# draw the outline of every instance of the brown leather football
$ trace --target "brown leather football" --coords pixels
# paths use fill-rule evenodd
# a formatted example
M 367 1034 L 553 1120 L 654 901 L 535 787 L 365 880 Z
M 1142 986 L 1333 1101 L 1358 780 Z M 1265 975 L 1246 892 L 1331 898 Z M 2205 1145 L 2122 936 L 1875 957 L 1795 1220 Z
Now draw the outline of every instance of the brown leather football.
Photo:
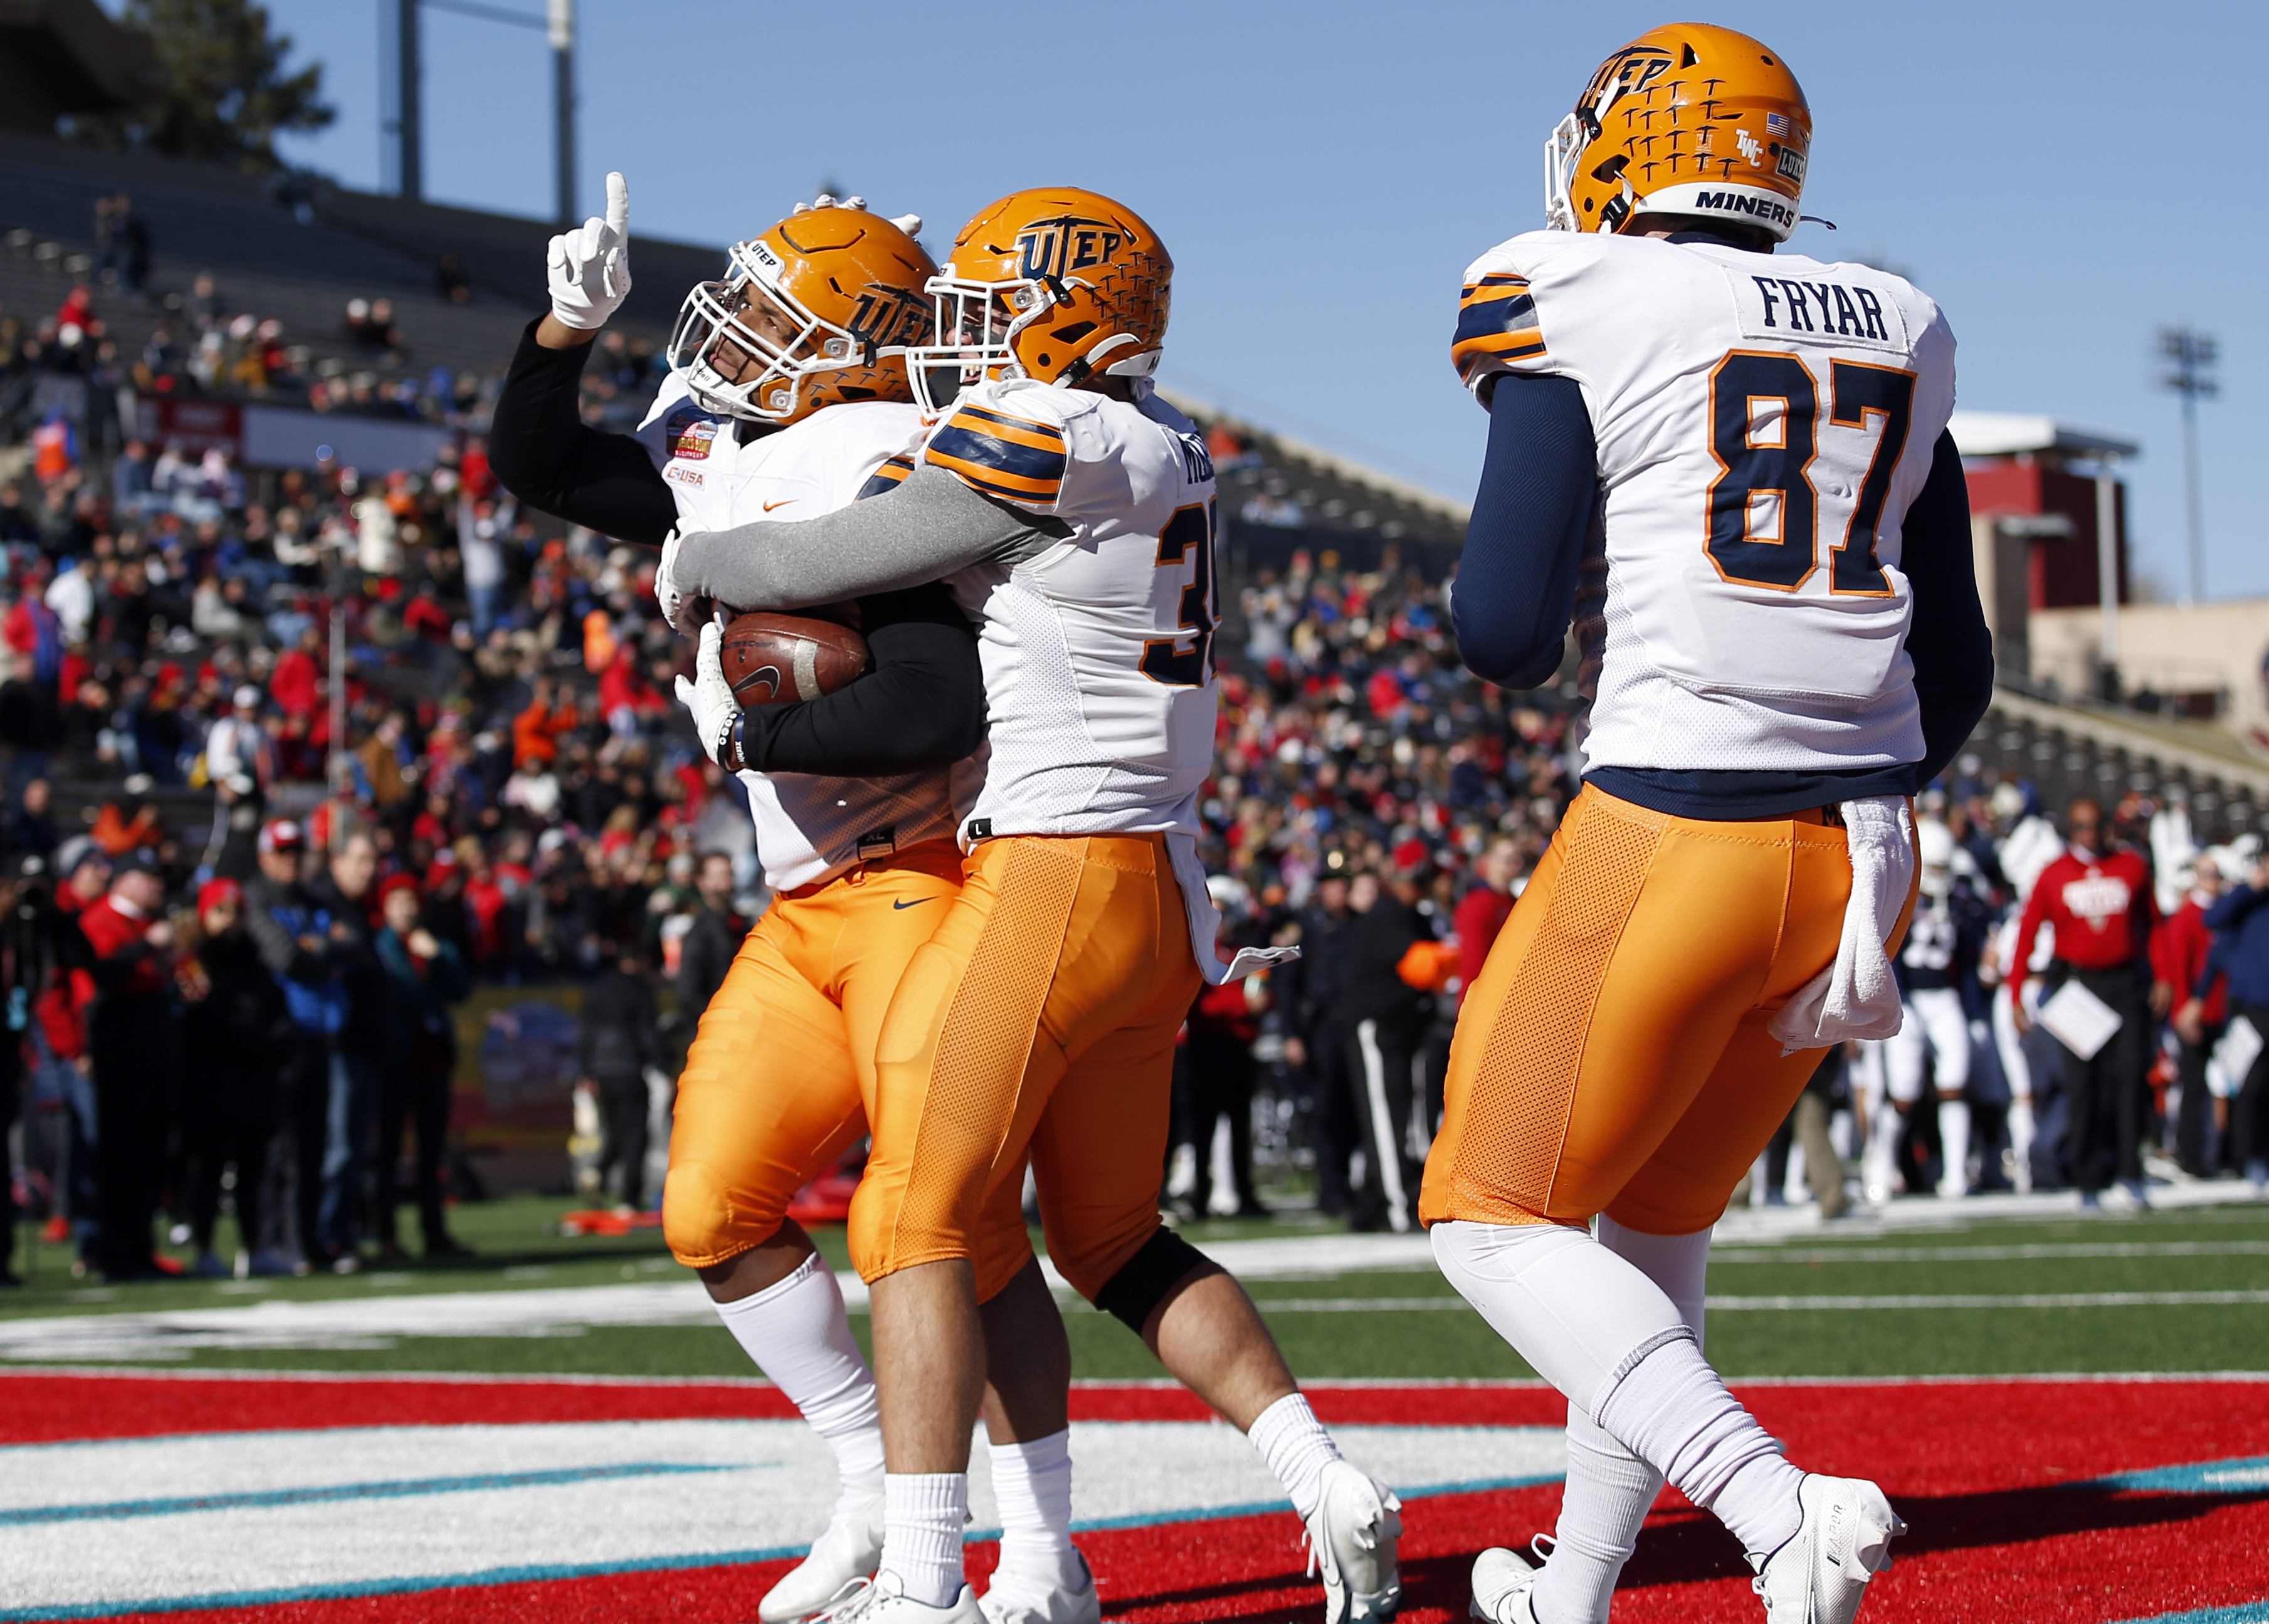
M 839 690 L 870 668 L 872 655 L 861 632 L 831 620 L 770 612 L 750 612 L 734 617 L 722 633 L 721 656 L 724 676 L 743 708 L 774 703 L 801 703 Z

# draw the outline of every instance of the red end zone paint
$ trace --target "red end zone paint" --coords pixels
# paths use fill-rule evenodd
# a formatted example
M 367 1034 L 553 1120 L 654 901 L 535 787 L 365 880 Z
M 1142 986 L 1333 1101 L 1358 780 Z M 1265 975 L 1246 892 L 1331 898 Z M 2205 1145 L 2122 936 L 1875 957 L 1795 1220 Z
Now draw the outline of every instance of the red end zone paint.
M 793 1419 L 797 1413 L 776 1388 L 755 1381 L 648 1384 L 616 1381 L 264 1377 L 253 1375 L 211 1377 L 139 1372 L 94 1375 L 0 1372 L 0 1444 L 193 1433 L 366 1426 L 484 1424 L 680 1419 Z M 1565 1419 L 1564 1400 L 1534 1384 L 1318 1387 L 1307 1389 L 1319 1417 L 1333 1424 L 1474 1425 L 1560 1425 Z M 1071 1417 L 1083 1421 L 1207 1421 L 1213 1412 L 1179 1385 L 1080 1384 L 1072 1392 Z
M 1913 1529 L 1867 1606 L 1870 1620 L 2020 1620 L 2093 1624 L 2258 1601 L 2269 1593 L 2269 1499 L 2259 1495 L 2112 1493 L 2070 1486 L 2111 1473 L 2269 1453 L 2269 1388 L 2253 1384 L 2152 1381 L 1791 1384 L 1749 1388 L 1742 1395 L 1803 1465 L 1877 1476 Z M 257 1427 L 780 1414 L 772 1389 L 734 1384 L 234 1380 L 22 1375 L 0 1377 L 0 1414 L 16 1441 Z M 1111 1616 L 1154 1624 L 1313 1615 L 1317 1591 L 1303 1576 L 1297 1526 L 1288 1513 L 1082 1534 Z M 785 1564 L 628 1574 L 245 1608 L 131 1616 L 264 1624 L 497 1624 L 533 1616 L 567 1624 L 632 1618 L 737 1624 Z M 1711 1518 L 1673 1503 L 1652 1517 L 1615 1605 L 1618 1624 L 1754 1624 L 1757 1609 L 1738 1549 Z M 1473 1553 L 1549 1529 L 1560 1491 L 1551 1487 L 1427 1499 L 1407 1507 L 1403 1556 L 1410 1624 L 1461 1619 Z M 1362 1387 L 1314 1389 L 1318 1411 L 1342 1423 L 1534 1424 L 1559 1420 L 1556 1399 L 1533 1386 Z M 1133 1385 L 1081 1388 L 1074 1411 L 1088 1419 L 1198 1419 L 1202 1413 L 1173 1390 Z M 991 1547 L 972 1548 L 973 1576 L 990 1569 Z

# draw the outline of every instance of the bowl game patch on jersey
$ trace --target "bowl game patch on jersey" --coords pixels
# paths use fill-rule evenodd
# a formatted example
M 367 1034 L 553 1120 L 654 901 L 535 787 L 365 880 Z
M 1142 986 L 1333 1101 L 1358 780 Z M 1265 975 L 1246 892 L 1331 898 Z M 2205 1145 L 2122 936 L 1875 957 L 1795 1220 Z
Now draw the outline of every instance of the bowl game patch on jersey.
M 664 423 L 662 438 L 669 454 L 662 476 L 677 483 L 698 485 L 703 483 L 703 471 L 685 465 L 707 461 L 720 428 L 716 419 L 689 402 L 672 411 Z

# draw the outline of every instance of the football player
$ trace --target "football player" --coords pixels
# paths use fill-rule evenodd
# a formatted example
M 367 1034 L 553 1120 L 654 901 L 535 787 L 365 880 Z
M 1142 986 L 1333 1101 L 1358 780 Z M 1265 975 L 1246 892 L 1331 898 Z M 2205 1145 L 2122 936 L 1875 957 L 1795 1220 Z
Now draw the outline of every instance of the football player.
M 986 786 L 961 830 L 968 879 L 934 937 L 912 963 L 880 1036 L 875 1148 L 852 1212 L 853 1257 L 871 1287 L 888 1456 L 888 1532 L 881 1573 L 857 1608 L 876 1620 L 972 1619 L 961 1556 L 970 1432 L 985 1363 L 974 1306 L 997 1287 L 996 1266 L 975 1244 L 979 1214 L 1031 1153 L 1051 1260 L 1083 1296 L 1130 1325 L 1169 1369 L 1253 1439 L 1302 1516 L 1326 1583 L 1327 1620 L 1391 1617 L 1399 1604 L 1397 1501 L 1340 1455 L 1301 1396 L 1258 1314 L 1232 1278 L 1160 1224 L 1156 1199 L 1168 1131 L 1173 1037 L 1197 991 L 1281 956 L 1248 950 L 1224 966 L 1195 843 L 1194 799 L 1210 768 L 1216 709 L 1213 469 L 1199 432 L 1149 388 L 1165 327 L 1171 262 L 1149 225 L 1125 206 L 1091 192 L 1056 188 L 1012 194 L 969 222 L 934 289 L 941 343 L 911 356 L 917 391 L 940 410 L 913 473 L 892 492 L 817 519 L 684 535 L 664 561 L 676 592 L 748 608 L 789 609 L 944 576 L 979 624 L 991 730 Z
M 1831 1044 L 1896 1030 L 1900 1004 L 1888 957 L 1913 887 L 1910 798 L 1952 757 L 1990 699 L 1991 646 L 1976 596 L 1962 468 L 1946 427 L 1954 396 L 1954 341 L 1935 305 L 1902 278 L 1866 266 L 1775 255 L 1796 225 L 1813 126 L 1801 89 L 1776 51 L 1730 29 L 1682 24 L 1648 33 L 1608 58 L 1546 148 L 1548 225 L 1491 248 L 1468 271 L 1452 356 L 1492 421 L 1453 602 L 1460 649 L 1479 675 L 1516 688 L 1548 678 L 1574 620 L 1592 691 L 1584 786 L 1463 1005 L 1420 1207 L 1441 1266 L 1463 1294 L 1570 1402 L 1569 1473 L 1555 1548 L 1541 1570 L 1506 1549 L 1486 1553 L 1474 1569 L 1474 1611 L 1502 1624 L 1605 1620 L 1615 1578 L 1666 1478 L 1740 1537 L 1774 1621 L 1837 1624 L 1852 1617 L 1901 1524 L 1875 1484 L 1800 1473 L 1702 1357 L 1704 1276 L 1711 1224 Z
M 908 959 L 961 889 L 954 834 L 980 773 L 970 757 L 983 741 L 983 689 L 972 629 L 942 586 L 912 582 L 854 602 L 876 667 L 840 692 L 741 712 L 722 676 L 716 626 L 704 629 L 696 684 L 679 683 L 708 753 L 745 785 L 773 904 L 750 934 L 703 1017 L 679 1081 L 664 1206 L 665 1236 L 678 1259 L 698 1271 L 728 1330 L 834 1449 L 842 1495 L 810 1557 L 762 1599 L 765 1624 L 817 1613 L 880 1559 L 883 1455 L 874 1381 L 853 1340 L 835 1278 L 785 1208 L 798 1191 L 867 1133 L 876 1031 Z M 823 512 L 891 484 L 920 428 L 902 351 L 930 331 L 929 259 L 900 222 L 825 197 L 730 250 L 730 276 L 691 291 L 670 343 L 671 370 L 635 438 L 597 432 L 579 422 L 576 387 L 595 332 L 627 292 L 627 193 L 611 175 L 609 216 L 554 242 L 551 310 L 524 337 L 497 409 L 491 455 L 499 479 L 529 505 L 631 542 L 658 545 L 676 526 L 724 526 L 780 510 Z M 1019 1586 L 1077 1592 L 1084 1572 L 1068 1539 L 1068 1345 L 1009 1185 L 972 1224 L 992 1288 L 981 1313 L 991 1351 L 987 1413 L 995 1480 L 1009 1525 L 990 1606 L 1016 1619 Z
M 1974 1037 L 1966 990 L 1976 971 L 1991 922 L 1985 908 L 1954 871 L 1955 844 L 1951 830 L 1934 818 L 1918 823 L 1919 890 L 1911 925 L 1895 964 L 1905 1008 L 1902 1029 L 1884 1042 L 1882 1053 L 1889 1104 L 1879 1105 L 1867 1147 L 1865 1184 L 1870 1193 L 1889 1186 L 1901 1115 L 1921 1100 L 1927 1061 L 1933 1082 L 1943 1165 L 1937 1192 L 1941 1198 L 1959 1198 L 1969 1193 L 1967 1169 L 1972 1124 L 1969 1098 Z

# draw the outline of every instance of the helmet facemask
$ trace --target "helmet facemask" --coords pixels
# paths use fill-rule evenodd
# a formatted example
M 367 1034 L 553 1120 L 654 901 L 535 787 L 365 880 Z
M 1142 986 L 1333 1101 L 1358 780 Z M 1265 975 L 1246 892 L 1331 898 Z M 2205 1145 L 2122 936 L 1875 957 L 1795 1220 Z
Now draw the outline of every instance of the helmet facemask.
M 928 415 L 938 415 L 962 389 L 989 379 L 1016 379 L 1028 375 L 1015 354 L 1015 338 L 1049 313 L 1056 303 L 1054 293 L 1038 279 L 987 282 L 957 277 L 950 262 L 926 284 L 935 306 L 936 343 L 908 348 L 905 354 L 917 402 Z
M 689 292 L 670 340 L 668 362 L 684 373 L 689 395 L 703 409 L 745 420 L 786 424 L 829 402 L 814 397 L 845 374 L 866 375 L 864 384 L 849 391 L 854 397 L 903 398 L 891 380 L 873 375 L 895 371 L 905 346 L 880 346 L 847 328 L 828 321 L 808 309 L 775 280 L 779 259 L 762 240 L 750 240 L 731 249 L 733 273 L 728 280 L 699 283 Z

